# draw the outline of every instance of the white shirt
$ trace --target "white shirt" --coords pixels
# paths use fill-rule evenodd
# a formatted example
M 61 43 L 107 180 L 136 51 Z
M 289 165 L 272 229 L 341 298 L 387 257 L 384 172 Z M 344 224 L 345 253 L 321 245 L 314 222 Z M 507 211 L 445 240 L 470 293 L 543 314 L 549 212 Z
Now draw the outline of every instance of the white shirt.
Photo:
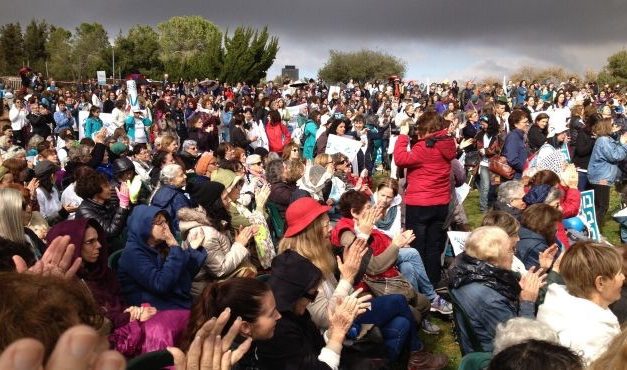
M 18 109 L 14 103 L 9 112 L 9 118 L 11 122 L 11 126 L 12 130 L 21 130 L 26 126 L 27 122 L 26 118 L 27 114 L 26 110 L 24 108 Z
M 69 185 L 61 194 L 61 204 L 65 205 L 69 205 L 77 207 L 82 203 L 83 199 L 77 195 L 75 191 L 75 187 L 76 183 L 74 182 Z M 71 220 L 75 218 L 75 212 L 69 213 L 68 219 Z

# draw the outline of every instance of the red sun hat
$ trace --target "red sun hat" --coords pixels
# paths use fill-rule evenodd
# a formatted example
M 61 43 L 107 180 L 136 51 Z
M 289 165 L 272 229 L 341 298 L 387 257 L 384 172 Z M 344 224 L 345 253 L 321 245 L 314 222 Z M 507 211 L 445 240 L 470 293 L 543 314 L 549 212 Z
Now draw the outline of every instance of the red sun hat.
M 308 226 L 318 217 L 328 211 L 331 207 L 322 205 L 311 197 L 303 197 L 295 201 L 287 208 L 285 216 L 287 225 L 287 229 L 284 234 L 284 237 L 292 237 L 304 230 Z

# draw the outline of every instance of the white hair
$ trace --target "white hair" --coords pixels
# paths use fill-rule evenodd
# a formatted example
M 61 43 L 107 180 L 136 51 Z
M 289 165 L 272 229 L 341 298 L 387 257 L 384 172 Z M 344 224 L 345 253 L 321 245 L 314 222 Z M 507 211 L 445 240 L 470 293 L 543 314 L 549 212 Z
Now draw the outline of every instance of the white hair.
M 498 190 L 497 201 L 501 202 L 505 204 L 510 204 L 516 193 L 520 191 L 523 187 L 522 183 L 516 180 L 512 180 L 504 183 L 499 186 Z
M 505 349 L 512 346 L 532 339 L 545 341 L 557 344 L 559 344 L 559 338 L 556 332 L 545 323 L 529 318 L 520 317 L 513 318 L 504 323 L 498 324 L 495 332 L 493 356 Z
M 183 170 L 181 166 L 177 164 L 169 164 L 164 166 L 161 170 L 160 177 L 160 182 L 164 184 L 170 184 L 172 179 L 173 179 L 177 176 L 179 171 L 183 171 Z
M 183 150 L 187 150 L 189 148 L 193 146 L 197 146 L 197 142 L 194 140 L 188 139 L 183 142 L 182 147 Z

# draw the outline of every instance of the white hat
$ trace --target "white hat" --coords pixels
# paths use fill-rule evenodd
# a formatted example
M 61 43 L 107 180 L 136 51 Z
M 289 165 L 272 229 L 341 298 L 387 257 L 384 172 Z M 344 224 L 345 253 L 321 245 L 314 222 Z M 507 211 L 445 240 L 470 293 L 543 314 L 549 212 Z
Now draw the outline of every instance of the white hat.
M 561 120 L 556 121 L 555 123 L 551 122 L 549 123 L 549 127 L 548 131 L 547 138 L 551 138 L 557 134 L 559 134 L 568 130 L 568 127 L 566 122 Z

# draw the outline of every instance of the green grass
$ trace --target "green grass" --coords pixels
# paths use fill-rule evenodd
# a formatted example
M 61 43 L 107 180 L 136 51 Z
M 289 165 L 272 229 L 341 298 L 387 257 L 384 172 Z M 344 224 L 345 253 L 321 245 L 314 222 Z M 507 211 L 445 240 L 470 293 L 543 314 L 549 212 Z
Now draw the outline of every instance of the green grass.
M 456 370 L 461 360 L 461 354 L 459 350 L 459 346 L 455 340 L 453 333 L 452 322 L 434 318 L 434 322 L 442 328 L 443 333 L 437 336 L 433 336 L 421 334 L 421 338 L 425 343 L 427 349 L 433 352 L 446 354 L 450 360 L 448 370 Z M 619 197 L 615 191 L 611 191 L 610 206 L 605 218 L 605 223 L 603 236 L 610 242 L 615 245 L 621 245 L 619 235 L 619 225 L 610 216 L 620 209 Z M 464 207 L 469 220 L 469 224 L 473 229 L 481 225 L 482 215 L 479 210 L 479 195 L 477 189 L 471 191 L 464 203 Z

